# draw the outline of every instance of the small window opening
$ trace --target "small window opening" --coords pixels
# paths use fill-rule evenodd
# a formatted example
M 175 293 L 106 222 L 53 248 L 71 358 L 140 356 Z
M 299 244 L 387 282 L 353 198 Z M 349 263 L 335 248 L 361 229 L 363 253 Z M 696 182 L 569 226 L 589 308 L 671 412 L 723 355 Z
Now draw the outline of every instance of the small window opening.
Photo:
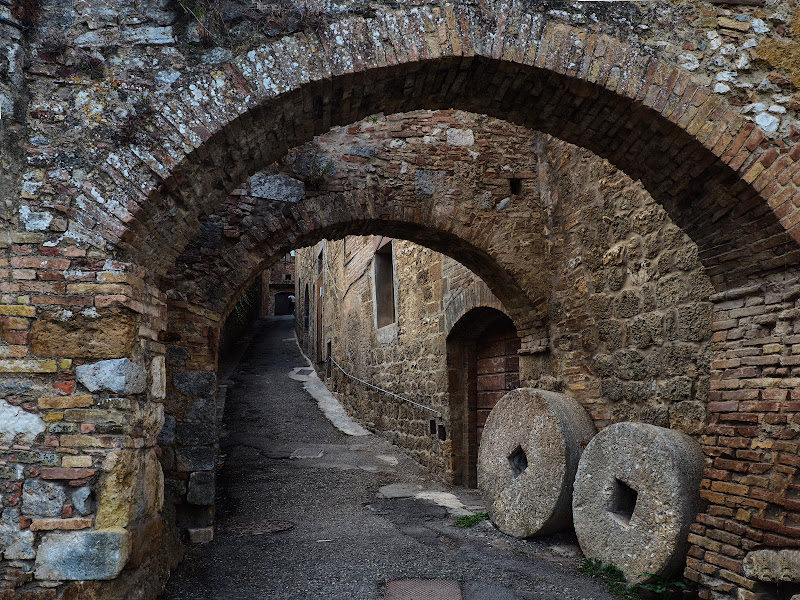
M 441 441 L 446 441 L 447 438 L 445 426 L 443 424 L 439 424 L 437 427 L 438 439 Z
M 392 253 L 392 242 L 377 250 L 374 256 L 374 273 L 377 326 L 379 328 L 392 324 L 396 319 L 395 313 L 394 280 Z
M 528 468 L 528 464 L 527 457 L 520 445 L 508 456 L 509 463 L 511 467 L 513 476 L 517 477 Z
M 284 274 L 284 280 L 287 281 L 291 281 L 292 279 L 292 274 Z
M 321 250 L 318 255 L 317 266 L 317 273 L 318 275 L 322 273 L 323 269 L 323 251 Z
M 437 435 L 437 424 L 435 419 L 431 419 L 429 422 L 429 431 L 430 435 L 434 436 Z
M 614 488 L 609 510 L 623 525 L 628 525 L 632 518 L 638 497 L 638 492 L 622 481 L 615 477 Z
M 519 178 L 510 178 L 510 190 L 512 195 L 518 195 L 522 194 L 522 180 Z

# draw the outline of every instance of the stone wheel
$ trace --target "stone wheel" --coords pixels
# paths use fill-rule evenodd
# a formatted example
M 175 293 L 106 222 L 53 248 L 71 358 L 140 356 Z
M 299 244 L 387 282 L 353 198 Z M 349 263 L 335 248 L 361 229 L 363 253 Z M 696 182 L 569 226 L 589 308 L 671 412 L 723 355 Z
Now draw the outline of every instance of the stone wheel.
M 573 482 L 582 448 L 594 435 L 596 430 L 590 417 L 578 403 L 563 394 L 530 388 L 515 389 L 502 397 L 488 417 L 479 449 L 477 470 L 478 484 L 487 502 L 490 518 L 502 532 L 518 537 L 528 537 L 556 532 L 569 526 L 571 519 L 571 499 Z
M 580 546 L 586 556 L 616 565 L 623 571 L 629 582 L 643 582 L 642 572 L 665 576 L 683 565 L 689 529 L 700 507 L 699 491 L 704 462 L 701 448 L 692 438 L 680 432 L 647 424 L 624 422 L 609 426 L 592 439 L 582 455 L 574 484 L 573 519 Z

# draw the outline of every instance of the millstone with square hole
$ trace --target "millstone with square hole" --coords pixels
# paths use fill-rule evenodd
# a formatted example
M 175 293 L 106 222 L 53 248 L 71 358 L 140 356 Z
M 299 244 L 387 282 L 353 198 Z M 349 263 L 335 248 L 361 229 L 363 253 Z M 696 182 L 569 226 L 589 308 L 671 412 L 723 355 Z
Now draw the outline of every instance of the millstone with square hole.
M 528 537 L 556 532 L 569 526 L 571 519 L 571 503 L 572 485 L 582 448 L 594 435 L 596 431 L 590 417 L 578 403 L 565 395 L 537 389 L 521 388 L 510 392 L 501 399 L 491 412 L 485 426 L 478 455 L 478 485 L 485 497 L 490 518 L 502 532 L 519 537 Z
M 698 511 L 700 503 L 699 488 L 703 470 L 703 454 L 698 443 L 683 433 L 647 424 L 626 422 L 611 425 L 595 436 L 586 448 L 580 461 L 574 484 L 573 515 L 575 528 L 581 548 L 585 555 L 620 567 L 630 582 L 639 582 L 643 572 L 664 576 L 683 565 L 689 529 Z

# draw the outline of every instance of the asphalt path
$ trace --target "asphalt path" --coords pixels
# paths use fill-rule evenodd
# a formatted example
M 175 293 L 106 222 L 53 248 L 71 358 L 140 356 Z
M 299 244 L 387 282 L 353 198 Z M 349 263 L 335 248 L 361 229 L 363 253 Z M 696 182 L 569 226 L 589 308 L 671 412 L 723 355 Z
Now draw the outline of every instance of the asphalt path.
M 612 600 L 604 585 L 577 572 L 582 558 L 573 534 L 566 533 L 535 540 L 519 540 L 500 533 L 487 521 L 463 530 L 455 526 L 456 515 L 483 511 L 484 504 L 476 490 L 448 486 L 436 480 L 402 451 L 378 435 L 349 436 L 333 426 L 304 387 L 314 377 L 295 340 L 292 317 L 259 319 L 240 359 L 231 373 L 221 443 L 222 464 L 218 472 L 216 537 L 211 544 L 189 548 L 184 561 L 171 576 L 161 600 L 197 600 L 330 599 L 353 600 L 414 598 L 480 600 Z M 408 585 L 428 587 L 428 595 L 402 595 Z

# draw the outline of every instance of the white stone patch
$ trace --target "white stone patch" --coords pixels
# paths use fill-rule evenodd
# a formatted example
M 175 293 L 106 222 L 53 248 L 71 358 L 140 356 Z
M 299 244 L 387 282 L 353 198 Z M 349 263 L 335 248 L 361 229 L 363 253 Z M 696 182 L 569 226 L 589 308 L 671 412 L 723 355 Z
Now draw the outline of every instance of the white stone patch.
M 776 131 L 780 123 L 780 119 L 768 113 L 761 113 L 756 116 L 755 121 L 765 132 L 772 133 Z
M 785 107 L 778 105 L 771 105 L 768 110 L 770 113 L 779 114 L 784 114 L 787 112 Z
M 678 66 L 686 70 L 690 71 L 694 71 L 699 67 L 700 63 L 696 55 L 689 53 L 679 55 L 678 60 Z
M 30 443 L 34 441 L 37 435 L 44 432 L 46 426 L 44 421 L 36 415 L 29 413 L 20 407 L 14 406 L 3 400 L 0 403 L 0 441 L 7 442 L 17 441 L 18 442 Z
M 47 230 L 53 218 L 51 214 L 46 212 L 31 211 L 28 206 L 22 206 L 19 211 L 20 217 L 27 231 L 40 231 Z M 37 182 L 25 182 L 23 185 L 23 193 L 26 186 L 36 186 L 37 191 L 42 184 Z
M 723 94 L 729 92 L 731 88 L 726 84 L 724 83 L 717 83 L 714 87 L 713 91 L 716 93 Z
M 762 19 L 753 19 L 752 24 L 753 29 L 755 33 L 760 34 L 769 33 L 769 28 Z
M 474 145 L 474 132 L 470 129 L 451 129 L 453 128 L 447 130 L 447 144 L 453 146 L 458 146 L 465 147 Z

